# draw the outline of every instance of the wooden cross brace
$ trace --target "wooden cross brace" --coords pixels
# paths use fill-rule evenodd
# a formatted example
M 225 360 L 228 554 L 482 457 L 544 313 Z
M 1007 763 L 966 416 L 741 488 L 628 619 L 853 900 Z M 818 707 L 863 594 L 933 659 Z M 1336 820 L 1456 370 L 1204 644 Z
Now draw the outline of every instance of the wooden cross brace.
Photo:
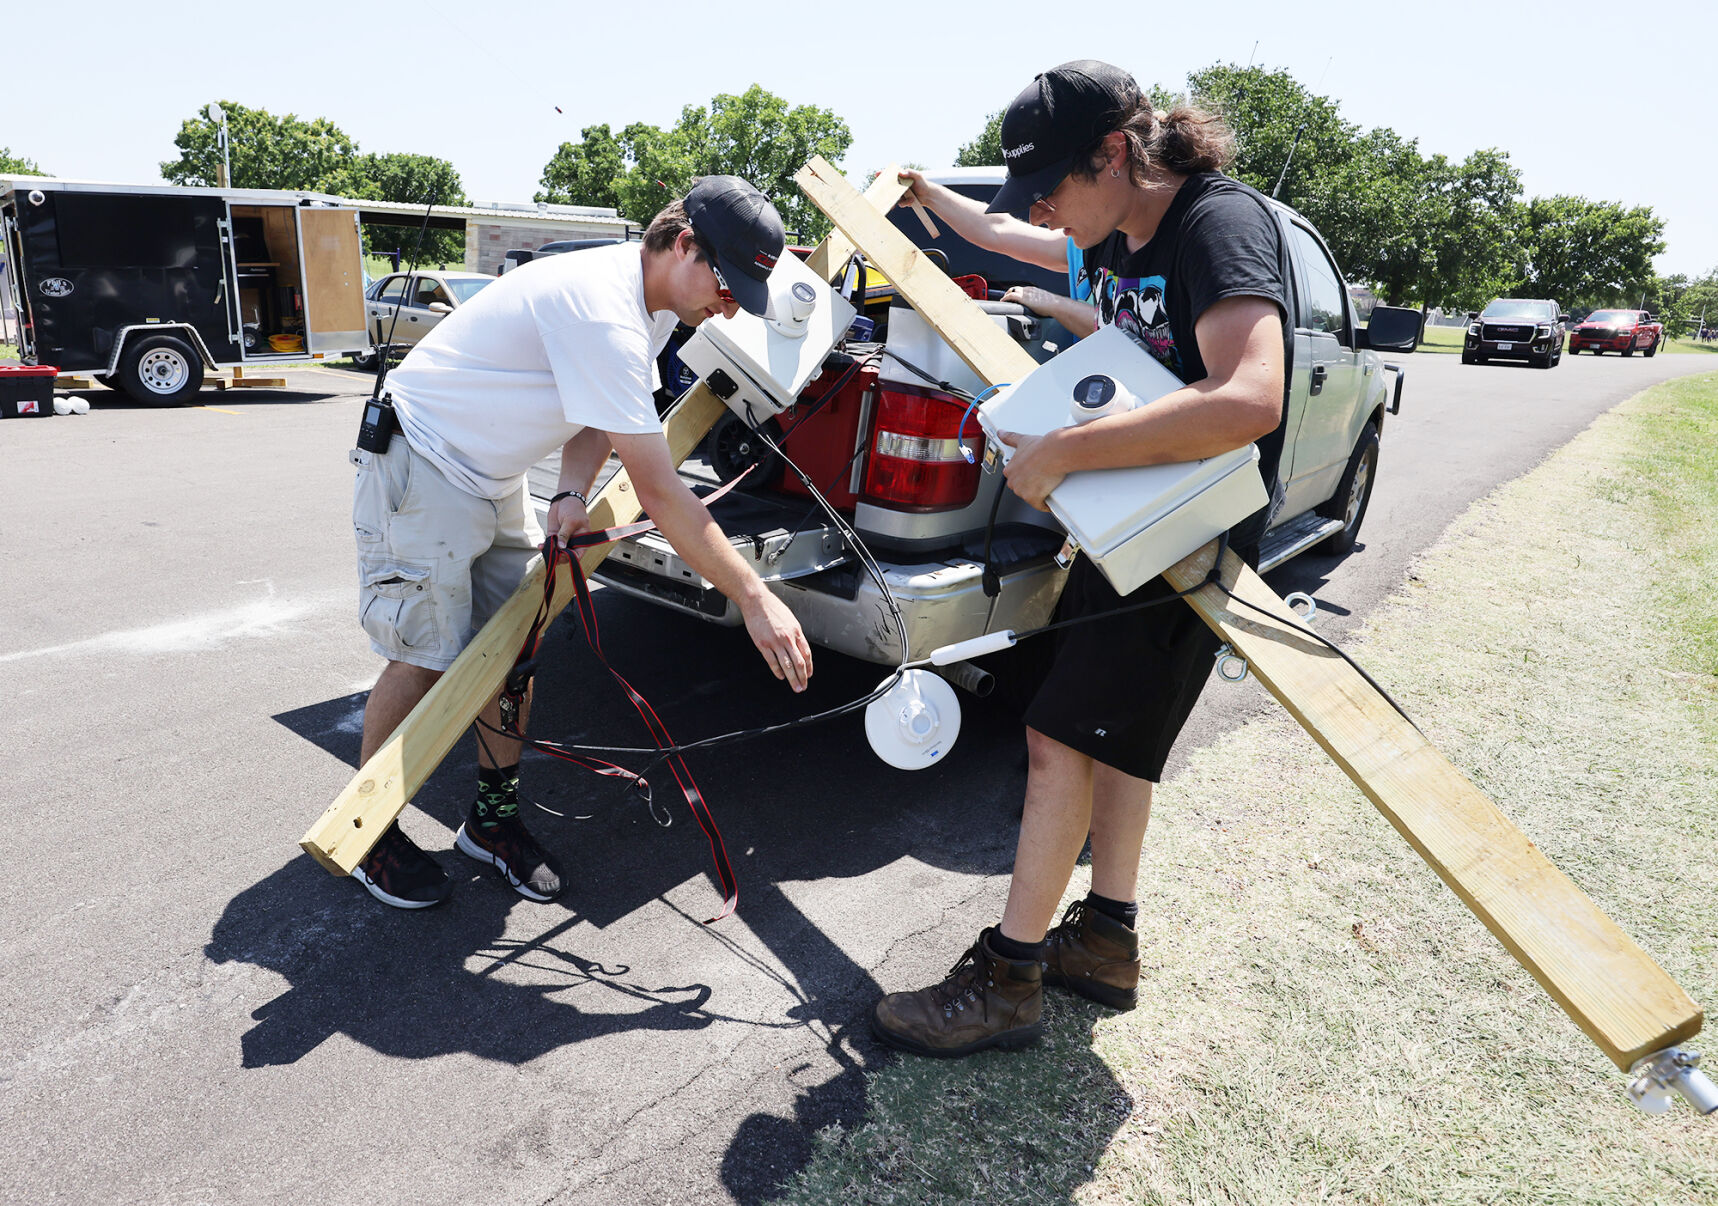
M 1448 885 L 1620 1069 L 1699 1032 L 1703 1013 L 1687 994 L 1366 681 L 1338 655 L 1307 635 L 1292 610 L 1231 551 L 1224 556 L 1223 577 L 1237 596 L 1269 612 L 1266 616 L 1235 605 L 1215 586 L 1205 586 L 1187 600 L 1211 628 L 1244 658 L 1259 678 Z M 815 157 L 795 178 L 805 192 L 987 384 L 1017 381 L 1037 367 L 1033 360 L 824 160 Z M 1214 541 L 1164 573 L 1177 591 L 1194 588 L 1206 579 L 1218 547 Z
M 299 844 L 334 875 L 349 875 L 500 688 L 514 663 L 542 600 L 545 569 L 539 558 L 514 593 L 304 835 Z M 664 417 L 672 461 L 678 465 L 696 448 L 726 408 L 701 382 Z M 636 521 L 642 510 L 624 468 L 594 497 L 588 510 L 593 530 L 622 525 Z M 809 267 L 827 280 L 843 272 L 855 248 L 842 234 L 833 231 L 806 260 Z M 874 180 L 864 199 L 876 212 L 889 210 L 906 193 L 892 164 Z M 559 569 L 549 617 L 557 615 L 575 595 L 569 567 Z M 611 545 L 584 550 L 579 563 L 588 576 L 605 557 Z

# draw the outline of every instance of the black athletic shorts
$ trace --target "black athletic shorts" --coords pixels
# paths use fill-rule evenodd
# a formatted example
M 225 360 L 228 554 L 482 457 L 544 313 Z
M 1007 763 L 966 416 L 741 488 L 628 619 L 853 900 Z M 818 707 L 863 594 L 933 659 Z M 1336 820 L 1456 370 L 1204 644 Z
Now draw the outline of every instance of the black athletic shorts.
M 1198 699 L 1222 642 L 1187 602 L 1173 599 L 1174 591 L 1160 575 L 1126 597 L 1119 596 L 1103 575 L 1082 553 L 1073 564 L 1054 616 L 1057 621 L 1099 613 L 1154 598 L 1167 600 L 1157 606 L 1071 626 L 1023 644 L 1017 671 L 1026 725 L 1129 776 L 1159 782 L 1171 749 Z M 1257 543 L 1233 549 L 1252 567 L 1258 563 Z

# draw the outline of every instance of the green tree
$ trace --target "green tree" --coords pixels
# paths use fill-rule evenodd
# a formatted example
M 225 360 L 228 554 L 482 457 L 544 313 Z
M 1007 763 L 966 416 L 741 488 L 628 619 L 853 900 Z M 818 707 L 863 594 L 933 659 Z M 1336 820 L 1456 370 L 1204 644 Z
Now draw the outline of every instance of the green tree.
M 607 123 L 583 128 L 580 143 L 564 142 L 546 165 L 534 200 L 560 204 L 585 205 L 619 209 L 620 201 L 617 186 L 626 169 L 625 154 L 621 143 L 611 132 Z
M 1473 306 L 1520 279 L 1525 259 L 1511 231 L 1520 195 L 1519 174 L 1500 150 L 1480 150 L 1461 162 L 1421 155 L 1415 142 L 1386 127 L 1366 131 L 1342 118 L 1336 103 L 1305 88 L 1288 72 L 1220 63 L 1188 76 L 1189 93 L 1195 104 L 1222 114 L 1236 134 L 1237 156 L 1230 173 L 1296 208 L 1314 223 L 1351 279 L 1370 281 L 1391 304 Z M 1165 109 L 1174 98 L 1154 88 L 1154 102 Z
M 712 99 L 707 118 L 702 110 L 683 111 L 681 127 L 696 175 L 733 174 L 748 180 L 773 200 L 788 229 L 814 242 L 829 230 L 828 221 L 793 183 L 793 176 L 815 154 L 837 165 L 852 142 L 850 128 L 833 111 L 809 105 L 792 106 L 755 83 L 741 95 L 721 94 Z
M 734 174 L 749 180 L 774 201 L 787 227 L 808 239 L 818 238 L 829 229 L 827 220 L 801 194 L 791 177 L 814 154 L 838 163 L 852 141 L 850 129 L 834 112 L 808 105 L 795 106 L 755 84 L 741 95 L 719 94 L 707 106 L 684 106 L 676 125 L 666 130 L 641 122 L 629 124 L 614 136 L 606 125 L 585 128 L 580 144 L 564 144 L 546 166 L 538 199 L 614 205 L 631 223 L 646 224 L 671 200 L 685 193 L 696 176 Z
M 358 153 L 357 144 L 326 118 L 305 120 L 291 114 L 278 118 L 264 109 L 253 109 L 223 100 L 219 104 L 226 114 L 232 187 L 296 190 L 322 190 L 335 175 L 351 165 Z M 183 123 L 174 141 L 181 157 L 161 164 L 162 176 L 171 183 L 189 186 L 215 186 L 222 157 L 218 140 L 218 126 L 205 111 Z
M 962 146 L 955 156 L 953 165 L 957 167 L 1002 165 L 1003 161 L 1000 130 L 1003 112 L 999 110 L 989 116 L 983 129 L 976 139 Z
M 1627 207 L 1615 202 L 1594 202 L 1583 197 L 1559 196 L 1533 199 L 1526 207 L 1524 238 L 1528 251 L 1523 289 L 1533 296 L 1557 299 L 1564 307 L 1636 306 L 1655 280 L 1651 259 L 1664 250 L 1663 222 L 1646 206 Z
M 369 153 L 357 155 L 318 186 L 321 190 L 356 199 L 401 202 L 423 207 L 432 201 L 439 206 L 462 206 L 468 203 L 459 174 L 449 161 L 426 155 L 396 152 L 383 154 Z M 408 256 L 417 244 L 422 212 L 414 216 L 403 212 L 395 222 L 365 224 L 365 233 L 371 247 L 379 251 L 401 248 Z M 464 259 L 465 230 L 426 229 L 416 261 L 421 264 L 455 263 Z
M 1683 326 L 1675 332 L 1670 332 L 1667 323 L 1667 333 L 1690 335 L 1698 331 L 1700 323 L 1704 321 L 1708 328 L 1718 328 L 1718 267 L 1703 276 L 1690 281 L 1677 297 L 1677 303 Z
M 0 147 L 0 175 L 46 175 L 34 161 L 18 156 L 14 156 L 9 147 Z

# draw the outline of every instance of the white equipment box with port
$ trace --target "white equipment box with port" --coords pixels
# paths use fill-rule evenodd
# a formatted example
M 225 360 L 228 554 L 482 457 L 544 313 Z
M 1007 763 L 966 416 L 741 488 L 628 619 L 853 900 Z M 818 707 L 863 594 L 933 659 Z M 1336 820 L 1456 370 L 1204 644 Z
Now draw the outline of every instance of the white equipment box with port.
M 730 409 L 754 425 L 793 405 L 799 394 L 820 371 L 827 356 L 852 324 L 856 311 L 792 253 L 785 252 L 770 276 L 771 316 L 765 319 L 741 310 L 731 318 L 717 316 L 702 322 L 678 355 Z
M 1049 509 L 1120 594 L 1129 593 L 1265 505 L 1269 499 L 1257 467 L 1258 451 L 1250 445 L 1196 462 L 1078 471 L 1067 476 L 1048 496 Z M 1144 406 L 1183 385 L 1128 333 L 1112 324 L 1085 338 L 983 404 L 978 411 L 981 426 L 1006 463 L 1016 451 L 996 438 L 1001 431 L 1032 435 Z

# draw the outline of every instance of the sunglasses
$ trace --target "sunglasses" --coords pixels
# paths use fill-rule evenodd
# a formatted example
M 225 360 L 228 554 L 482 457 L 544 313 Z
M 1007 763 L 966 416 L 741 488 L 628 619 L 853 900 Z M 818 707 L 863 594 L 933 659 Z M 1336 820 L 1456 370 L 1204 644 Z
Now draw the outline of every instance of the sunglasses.
M 706 263 L 714 275 L 718 289 L 718 299 L 725 304 L 737 304 L 737 300 L 731 292 L 723 275 L 717 265 L 717 256 L 712 247 L 694 232 L 693 237 L 695 244 L 699 249 Z

